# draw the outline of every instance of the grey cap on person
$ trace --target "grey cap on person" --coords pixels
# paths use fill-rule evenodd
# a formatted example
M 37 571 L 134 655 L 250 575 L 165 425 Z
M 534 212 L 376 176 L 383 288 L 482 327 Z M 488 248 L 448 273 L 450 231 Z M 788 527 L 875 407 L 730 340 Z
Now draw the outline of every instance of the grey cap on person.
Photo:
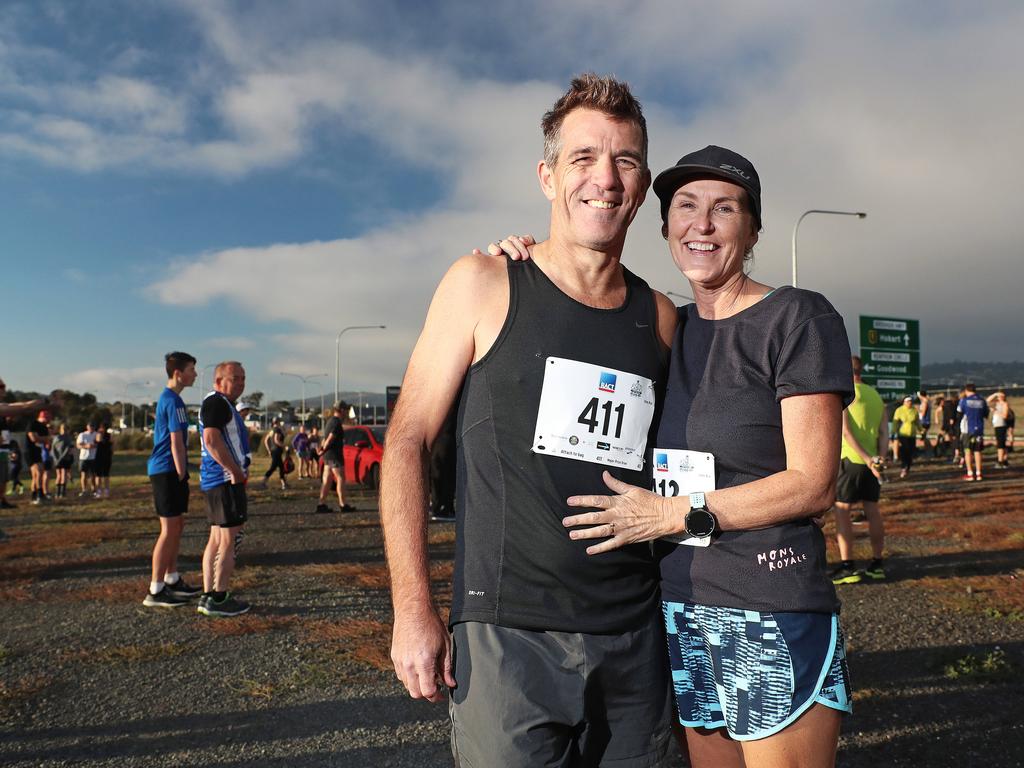
M 666 216 L 668 207 L 673 196 L 679 188 L 693 178 L 703 176 L 713 176 L 737 184 L 745 189 L 749 194 L 757 227 L 761 230 L 761 187 L 758 174 L 752 163 L 741 155 L 731 150 L 713 145 L 709 145 L 702 149 L 685 155 L 673 166 L 661 172 L 654 181 L 653 190 L 658 195 L 661 205 L 661 214 L 663 222 L 667 220 Z

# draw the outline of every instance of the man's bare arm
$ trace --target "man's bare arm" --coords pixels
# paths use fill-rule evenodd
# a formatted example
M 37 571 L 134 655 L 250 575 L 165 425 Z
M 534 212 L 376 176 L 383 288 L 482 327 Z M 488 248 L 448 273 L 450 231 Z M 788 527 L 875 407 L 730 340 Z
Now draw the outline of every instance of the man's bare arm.
M 233 458 L 219 429 L 212 427 L 205 427 L 203 431 L 203 439 L 206 449 L 218 464 L 228 471 L 232 478 L 232 484 L 238 484 L 245 481 L 245 472 Z
M 187 473 L 187 453 L 184 438 L 179 430 L 171 434 L 170 444 L 173 462 L 179 479 L 183 480 Z
M 430 594 L 429 563 L 426 530 L 428 500 L 427 459 L 474 357 L 490 346 L 501 324 L 493 319 L 507 311 L 507 276 L 505 263 L 485 257 L 465 257 L 452 266 L 436 291 L 420 337 L 412 354 L 388 433 L 383 461 L 380 508 L 391 581 L 395 621 L 391 656 L 397 673 L 412 697 L 438 701 L 445 698 L 435 682 L 440 678 L 448 686 L 454 685 L 451 670 L 449 635 Z

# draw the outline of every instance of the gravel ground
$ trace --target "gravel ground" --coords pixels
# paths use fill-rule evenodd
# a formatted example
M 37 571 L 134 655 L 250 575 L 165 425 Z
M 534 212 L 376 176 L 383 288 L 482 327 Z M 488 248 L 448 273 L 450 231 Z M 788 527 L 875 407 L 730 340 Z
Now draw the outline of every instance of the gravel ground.
M 250 615 L 233 620 L 210 620 L 188 609 L 156 610 L 142 607 L 154 527 L 146 488 L 133 476 L 115 486 L 115 499 L 35 507 L 24 503 L 0 519 L 9 536 L 0 549 L 0 766 L 450 766 L 445 707 L 408 700 L 389 669 L 389 607 L 375 495 L 367 491 L 353 493 L 358 513 L 314 515 L 311 481 L 300 481 L 288 492 L 254 490 L 249 531 L 239 557 L 236 590 L 255 605 Z M 838 765 L 854 768 L 885 766 L 1024 766 L 1024 555 L 1024 471 L 1010 470 L 975 488 L 957 482 L 945 464 L 920 467 L 913 480 L 888 484 L 884 508 L 891 531 L 888 581 L 840 588 L 855 689 L 855 714 L 845 720 Z M 443 603 L 450 579 L 454 532 L 448 523 L 431 526 L 435 589 Z M 206 537 L 198 496 L 192 496 L 196 509 L 185 530 L 183 565 L 191 581 L 198 581 L 197 559 Z

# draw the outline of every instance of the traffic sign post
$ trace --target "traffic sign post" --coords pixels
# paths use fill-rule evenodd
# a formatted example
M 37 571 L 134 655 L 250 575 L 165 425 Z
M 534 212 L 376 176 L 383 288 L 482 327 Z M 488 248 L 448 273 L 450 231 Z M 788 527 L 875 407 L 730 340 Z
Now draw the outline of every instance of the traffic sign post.
M 920 334 L 919 321 L 915 320 L 860 315 L 860 347 L 863 366 L 862 380 L 876 388 L 884 401 L 897 401 L 908 395 L 914 396 L 920 389 L 921 382 L 920 365 Z

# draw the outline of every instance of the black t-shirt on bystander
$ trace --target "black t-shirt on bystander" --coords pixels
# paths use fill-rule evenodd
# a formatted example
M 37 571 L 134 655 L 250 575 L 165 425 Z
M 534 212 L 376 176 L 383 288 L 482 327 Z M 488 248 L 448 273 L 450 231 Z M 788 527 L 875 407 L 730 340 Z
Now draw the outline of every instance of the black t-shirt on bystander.
M 324 430 L 324 442 L 326 443 L 328 436 L 333 435 L 333 439 L 324 454 L 325 458 L 329 458 L 340 461 L 342 456 L 343 436 L 344 438 L 342 420 L 335 416 L 329 419 L 326 424 Z

